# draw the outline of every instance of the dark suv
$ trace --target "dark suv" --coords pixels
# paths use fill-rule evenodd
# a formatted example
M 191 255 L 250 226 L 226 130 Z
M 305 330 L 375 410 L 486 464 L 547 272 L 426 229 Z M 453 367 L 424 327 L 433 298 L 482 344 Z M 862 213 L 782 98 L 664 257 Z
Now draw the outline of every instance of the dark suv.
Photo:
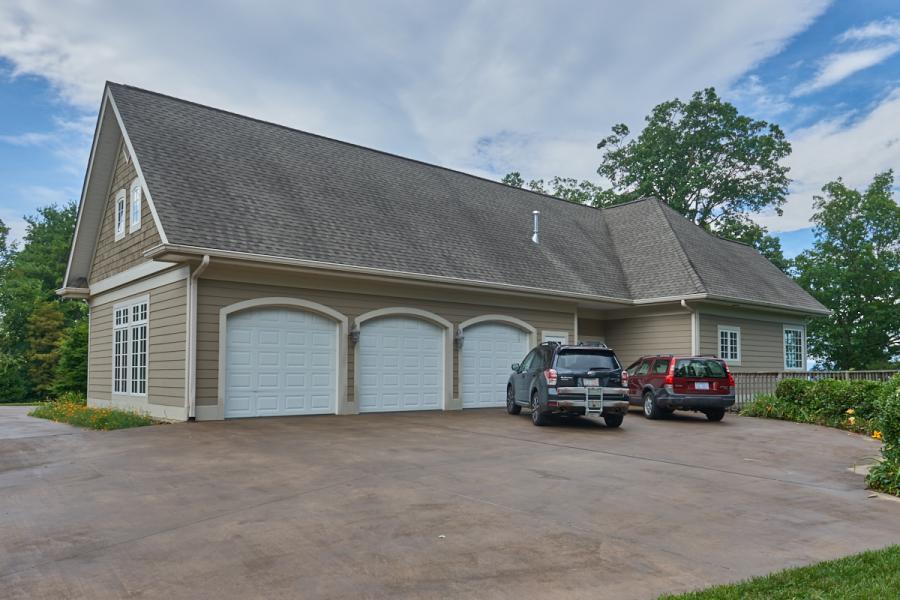
M 689 410 L 703 412 L 710 421 L 720 421 L 724 416 L 726 409 L 735 403 L 735 382 L 724 360 L 708 356 L 698 356 L 678 357 L 670 355 L 644 356 L 628 367 L 628 394 L 631 404 L 643 405 L 645 416 L 650 419 L 658 419 L 670 414 L 675 410 Z
M 507 390 L 507 410 L 509 414 L 519 414 L 523 406 L 531 408 L 532 424 L 539 426 L 545 425 L 549 414 L 586 415 L 596 414 L 603 417 L 607 426 L 613 428 L 620 426 L 628 409 L 627 386 L 627 374 L 623 371 L 614 351 L 603 345 L 561 345 L 555 342 L 546 342 L 530 351 L 523 361 L 512 365 L 513 374 L 509 378 Z

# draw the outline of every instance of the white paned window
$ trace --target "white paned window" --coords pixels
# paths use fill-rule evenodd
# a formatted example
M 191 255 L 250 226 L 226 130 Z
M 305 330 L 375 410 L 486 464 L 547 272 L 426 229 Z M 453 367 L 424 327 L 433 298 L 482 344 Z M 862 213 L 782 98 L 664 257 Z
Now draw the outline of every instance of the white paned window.
M 148 343 L 148 299 L 144 298 L 114 307 L 113 393 L 146 396 L 147 390 Z
M 804 329 L 801 327 L 792 327 L 784 326 L 784 366 L 785 370 L 802 370 L 805 368 L 804 335 Z
M 141 188 L 139 180 L 136 179 L 131 185 L 130 198 L 130 219 L 129 232 L 133 232 L 139 230 L 141 225 Z
M 115 239 L 118 240 L 125 236 L 126 210 L 126 192 L 124 189 L 118 191 L 115 197 Z
M 733 363 L 739 363 L 741 359 L 741 333 L 739 327 L 725 326 L 718 326 L 718 339 L 719 357 Z

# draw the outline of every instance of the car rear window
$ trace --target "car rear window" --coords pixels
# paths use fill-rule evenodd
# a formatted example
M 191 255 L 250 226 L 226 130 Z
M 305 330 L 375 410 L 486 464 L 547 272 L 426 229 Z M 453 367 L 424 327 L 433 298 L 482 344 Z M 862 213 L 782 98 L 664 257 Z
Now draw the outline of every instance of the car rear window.
M 674 376 L 682 378 L 723 378 L 727 377 L 724 365 L 719 361 L 712 359 L 678 359 L 675 366 Z
M 592 369 L 602 369 L 613 370 L 621 368 L 614 354 L 607 351 L 589 350 L 573 350 L 561 350 L 557 357 L 556 367 L 558 370 L 579 371 L 584 371 Z

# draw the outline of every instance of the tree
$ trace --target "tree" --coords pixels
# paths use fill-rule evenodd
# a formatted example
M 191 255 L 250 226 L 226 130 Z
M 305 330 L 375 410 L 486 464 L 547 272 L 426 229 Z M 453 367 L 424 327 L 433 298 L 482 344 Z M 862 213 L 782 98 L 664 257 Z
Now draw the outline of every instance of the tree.
M 28 366 L 29 382 L 35 395 L 40 399 L 47 399 L 53 390 L 55 372 L 59 361 L 59 345 L 62 337 L 65 318 L 59 307 L 59 302 L 43 301 L 38 303 L 29 316 L 27 322 L 26 352 L 25 356 Z
M 713 87 L 694 93 L 688 103 L 676 99 L 657 105 L 645 119 L 646 125 L 637 138 L 629 140 L 630 130 L 624 123 L 613 126 L 611 135 L 600 141 L 596 147 L 604 152 L 597 173 L 611 184 L 608 188 L 586 181 L 555 177 L 548 188 L 544 188 L 542 180 L 531 180 L 543 191 L 574 201 L 599 206 L 607 206 L 649 196 L 661 199 L 674 209 L 700 226 L 721 236 L 750 243 L 780 268 L 787 267 L 778 239 L 768 234 L 766 229 L 752 222 L 748 215 L 769 209 L 780 215 L 789 183 L 788 168 L 781 163 L 792 151 L 780 127 L 741 115 L 733 105 L 720 99 Z M 512 173 L 503 182 L 521 187 L 525 182 L 518 173 Z
M 55 368 L 52 388 L 55 395 L 59 395 L 66 392 L 86 392 L 87 368 L 88 318 L 79 320 L 63 331 L 59 341 L 58 350 L 58 361 Z
M 803 253 L 795 260 L 799 283 L 834 313 L 830 316 L 813 320 L 808 327 L 809 354 L 820 358 L 827 368 L 848 369 L 883 368 L 900 354 L 900 207 L 891 195 L 894 179 L 892 170 L 876 175 L 870 186 L 863 192 L 847 187 L 840 178 L 823 187 L 824 196 L 815 197 L 814 231 L 815 239 L 813 248 Z
M 87 311 L 84 302 L 58 299 L 55 292 L 62 284 L 77 213 L 76 206 L 72 202 L 62 207 L 50 206 L 38 210 L 37 214 L 26 217 L 27 229 L 20 248 L 11 244 L 0 257 L 0 357 L 2 376 L 0 380 L 0 402 L 20 396 L 24 388 L 26 397 L 36 393 L 44 395 L 51 391 L 58 350 L 54 344 L 59 342 L 63 330 L 84 317 Z M 4 225 L 0 237 L 5 242 L 6 229 Z

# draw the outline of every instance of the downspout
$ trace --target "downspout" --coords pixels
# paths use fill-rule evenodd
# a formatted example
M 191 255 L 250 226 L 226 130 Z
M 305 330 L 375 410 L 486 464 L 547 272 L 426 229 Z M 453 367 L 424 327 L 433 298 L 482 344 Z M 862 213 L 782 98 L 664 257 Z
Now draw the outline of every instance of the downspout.
M 680 302 L 682 307 L 690 313 L 691 317 L 691 354 L 696 357 L 699 353 L 699 331 L 698 314 L 695 308 L 690 307 L 683 298 Z
M 188 281 L 189 304 L 188 309 L 188 338 L 187 349 L 188 353 L 187 400 L 187 420 L 194 420 L 196 416 L 196 365 L 197 361 L 196 348 L 197 328 L 196 324 L 197 316 L 197 282 L 199 277 L 206 269 L 210 263 L 210 255 L 204 255 L 199 265 L 193 272 Z

